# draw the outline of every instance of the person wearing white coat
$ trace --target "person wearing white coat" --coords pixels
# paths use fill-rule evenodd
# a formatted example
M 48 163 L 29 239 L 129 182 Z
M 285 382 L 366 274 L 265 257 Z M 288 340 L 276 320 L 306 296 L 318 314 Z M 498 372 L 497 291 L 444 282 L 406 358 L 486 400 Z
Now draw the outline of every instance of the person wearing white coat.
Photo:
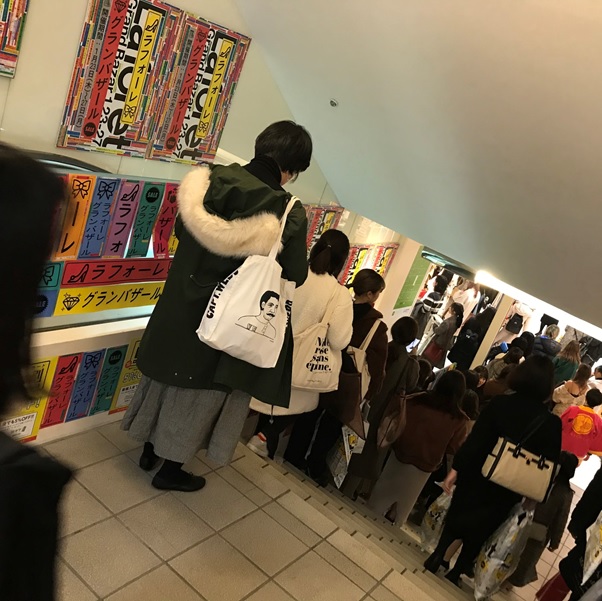
M 353 305 L 351 294 L 336 279 L 346 262 L 349 251 L 349 240 L 343 232 L 336 230 L 327 230 L 316 243 L 310 252 L 308 278 L 304 284 L 296 290 L 291 317 L 293 336 L 297 336 L 309 328 L 321 322 L 333 302 L 334 308 L 328 328 L 327 338 L 332 352 L 342 352 L 348 345 L 352 337 Z M 293 387 L 288 408 L 269 405 L 253 398 L 249 407 L 261 414 L 255 434 L 248 443 L 248 447 L 261 456 L 273 458 L 278 446 L 280 434 L 296 419 L 297 415 L 315 410 L 318 406 L 320 393 L 316 391 L 300 390 Z

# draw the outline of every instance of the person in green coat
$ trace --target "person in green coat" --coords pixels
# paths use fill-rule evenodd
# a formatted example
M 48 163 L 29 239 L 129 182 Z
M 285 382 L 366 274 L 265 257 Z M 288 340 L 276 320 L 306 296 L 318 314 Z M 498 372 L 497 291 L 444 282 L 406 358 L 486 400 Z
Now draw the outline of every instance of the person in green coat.
M 194 169 L 183 180 L 178 191 L 179 213 L 175 229 L 179 242 L 163 293 L 150 319 L 138 352 L 137 363 L 143 377 L 122 422 L 122 427 L 133 438 L 145 443 L 139 466 L 150 471 L 164 458 L 163 465 L 153 479 L 153 486 L 165 490 L 195 491 L 202 488 L 206 481 L 181 469 L 201 449 L 207 449 L 209 458 L 223 466 L 230 461 L 247 417 L 251 396 L 273 405 L 287 404 L 290 397 L 293 342 L 289 323 L 278 362 L 274 368 L 262 369 L 211 348 L 200 341 L 196 333 L 216 285 L 232 273 L 251 255 L 267 255 L 280 234 L 280 220 L 292 196 L 281 187 L 309 167 L 312 150 L 311 136 L 304 128 L 290 121 L 273 123 L 256 138 L 254 159 L 247 165 L 205 166 Z M 307 221 L 304 207 L 297 201 L 288 216 L 278 260 L 283 269 L 282 277 L 300 286 L 306 280 L 308 268 L 306 243 Z
M 570 341 L 558 354 L 553 360 L 554 368 L 554 387 L 556 388 L 564 382 L 570 380 L 574 377 L 581 362 L 579 343 L 576 341 Z

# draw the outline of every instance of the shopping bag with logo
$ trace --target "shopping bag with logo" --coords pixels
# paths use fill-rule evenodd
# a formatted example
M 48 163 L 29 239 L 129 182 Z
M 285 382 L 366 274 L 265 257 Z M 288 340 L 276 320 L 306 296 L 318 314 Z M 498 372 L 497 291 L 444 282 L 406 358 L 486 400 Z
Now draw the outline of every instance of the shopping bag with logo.
M 364 440 L 357 435 L 353 430 L 346 426 L 342 426 L 342 433 L 341 437 L 330 453 L 327 459 L 327 463 L 335 484 L 340 489 L 347 475 L 349 464 L 353 453 L 361 453 L 364 447 Z
M 421 526 L 421 548 L 426 552 L 432 553 L 437 545 L 451 504 L 452 496 L 443 492 L 429 507 L 423 518 Z
M 602 563 L 602 511 L 595 522 L 587 529 L 587 541 L 583 564 L 583 576 L 581 584 L 585 584 L 593 575 Z
M 295 283 L 282 279 L 282 268 L 277 260 L 277 256 L 288 215 L 298 198 L 292 197 L 281 220 L 280 235 L 274 244 L 268 256 L 253 255 L 247 258 L 242 265 L 217 285 L 210 300 L 197 332 L 200 340 L 209 346 L 260 368 L 273 368 L 277 363 L 283 344 L 292 306 Z
M 329 325 L 336 307 L 336 299 L 338 292 L 338 285 L 328 303 L 323 319 L 318 323 L 308 328 L 295 336 L 294 341 L 292 386 L 297 389 L 321 392 L 337 391 L 342 362 L 341 353 L 332 349 L 328 340 Z
M 529 528 L 533 520 L 534 510 L 525 510 L 522 505 L 518 503 L 512 510 L 509 516 L 484 545 L 477 559 L 475 575 L 475 600 L 480 601 L 487 599 L 498 591 L 505 580 L 510 577 L 517 567 L 529 537 Z
M 357 371 L 361 377 L 361 399 L 364 400 L 369 388 L 371 378 L 368 366 L 367 357 L 367 350 L 374 336 L 380 325 L 381 321 L 377 319 L 360 347 L 358 348 L 350 346 L 347 348 L 347 352 L 352 358 Z
M 540 455 L 529 452 L 524 447 L 531 437 L 546 422 L 546 414 L 535 419 L 527 428 L 525 435 L 517 442 L 501 436 L 492 451 L 488 455 L 482 467 L 482 475 L 493 482 L 525 497 L 540 502 L 544 502 L 550 493 L 557 470 L 557 462 Z

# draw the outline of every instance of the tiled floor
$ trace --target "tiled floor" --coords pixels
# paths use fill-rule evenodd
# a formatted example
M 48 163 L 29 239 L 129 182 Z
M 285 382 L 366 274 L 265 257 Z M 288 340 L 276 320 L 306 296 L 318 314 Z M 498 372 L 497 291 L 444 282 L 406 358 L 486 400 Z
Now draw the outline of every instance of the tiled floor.
M 152 474 L 145 474 L 137 465 L 140 449 L 119 430 L 117 423 L 44 446 L 45 451 L 77 469 L 63 503 L 62 541 L 59 564 L 59 601 L 242 601 L 421 601 L 471 598 L 467 594 L 421 571 L 422 555 L 408 544 L 393 539 L 337 497 L 307 484 L 266 463 L 239 445 L 233 463 L 224 469 L 213 465 L 200 454 L 188 466 L 190 470 L 207 477 L 207 488 L 195 494 L 157 492 L 150 484 Z M 540 565 L 541 582 L 555 569 L 558 559 L 547 551 Z M 536 587 L 524 587 L 503 598 L 532 601 Z

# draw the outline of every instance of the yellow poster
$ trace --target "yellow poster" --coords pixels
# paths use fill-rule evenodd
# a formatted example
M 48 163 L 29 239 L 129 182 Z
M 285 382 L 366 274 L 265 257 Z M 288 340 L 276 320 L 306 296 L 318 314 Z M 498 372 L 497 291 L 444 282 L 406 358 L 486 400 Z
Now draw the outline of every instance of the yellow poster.
M 164 282 L 155 282 L 151 283 L 139 283 L 110 285 L 93 287 L 61 288 L 53 315 L 83 314 L 109 310 L 155 305 L 163 290 Z
M 155 11 L 149 10 L 136 59 L 136 62 L 131 76 L 131 80 L 121 118 L 121 122 L 125 124 L 133 124 L 136 120 L 139 107 L 143 98 L 143 92 L 148 73 L 152 55 L 162 18 L 161 14 Z
M 168 249 L 169 256 L 174 256 L 178 247 L 179 241 L 174 229 L 171 234 L 169 240 L 169 251 Z
M 54 259 L 57 261 L 74 260 L 78 258 L 79 251 L 82 240 L 90 206 L 94 192 L 96 176 L 84 175 L 70 175 L 68 182 L 69 197 L 61 234 L 56 249 Z
M 0 429 L 6 432 L 13 437 L 24 442 L 34 441 L 37 436 L 47 403 L 57 364 L 58 356 L 51 359 L 40 360 L 32 365 L 32 371 L 36 387 L 43 391 L 40 397 L 29 401 L 4 420 L 0 422 Z
M 126 410 L 129 405 L 140 382 L 142 375 L 137 366 L 137 360 L 140 343 L 140 338 L 130 343 L 125 361 L 112 403 L 110 413 L 120 412 Z
M 220 91 L 224 81 L 225 72 L 231 56 L 234 47 L 234 43 L 227 39 L 223 39 L 215 68 L 207 94 L 200 120 L 197 127 L 196 138 L 203 138 L 207 136 L 211 130 L 211 124 L 216 108 Z

